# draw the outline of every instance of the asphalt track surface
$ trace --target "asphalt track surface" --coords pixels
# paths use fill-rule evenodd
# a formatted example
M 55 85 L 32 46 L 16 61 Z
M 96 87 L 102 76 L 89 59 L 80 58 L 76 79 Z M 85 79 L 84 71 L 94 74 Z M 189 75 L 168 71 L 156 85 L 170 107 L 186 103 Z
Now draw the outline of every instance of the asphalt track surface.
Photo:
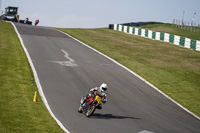
M 200 120 L 188 113 L 154 89 L 132 74 L 128 71 L 107 58 L 60 32 L 50 28 L 30 26 L 16 23 L 16 26 L 30 55 L 36 70 L 45 96 L 53 113 L 60 122 L 72 133 L 102 133 L 152 133 L 200 133 Z M 81 97 L 89 93 L 89 89 L 98 86 L 103 82 L 108 83 L 108 102 L 104 104 L 102 110 L 96 110 L 93 116 L 87 118 L 82 114 L 78 113 L 77 111 Z

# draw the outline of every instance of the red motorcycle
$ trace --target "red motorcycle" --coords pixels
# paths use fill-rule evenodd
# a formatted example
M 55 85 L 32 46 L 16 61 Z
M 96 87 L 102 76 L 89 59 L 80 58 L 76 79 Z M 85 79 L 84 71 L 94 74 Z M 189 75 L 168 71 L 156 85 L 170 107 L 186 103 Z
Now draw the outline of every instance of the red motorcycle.
M 82 97 L 80 107 L 79 105 L 78 112 L 80 113 L 84 113 L 86 117 L 90 117 L 94 112 L 96 109 L 101 109 L 100 103 L 102 100 L 102 96 L 100 96 L 95 90 L 94 95 L 90 96 L 87 96 L 89 97 L 85 99 L 85 97 Z

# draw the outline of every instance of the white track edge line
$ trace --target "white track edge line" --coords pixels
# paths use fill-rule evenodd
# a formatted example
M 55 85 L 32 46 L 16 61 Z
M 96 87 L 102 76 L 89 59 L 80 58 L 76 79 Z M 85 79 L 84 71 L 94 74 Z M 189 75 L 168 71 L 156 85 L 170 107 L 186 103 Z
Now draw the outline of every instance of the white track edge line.
M 144 82 L 150 86 L 154 89 L 156 90 L 170 100 L 184 110 L 199 120 L 200 120 L 200 117 L 195 114 L 186 108 L 184 107 L 180 104 L 164 93 L 152 84 L 150 83 L 140 76 L 125 66 L 116 61 L 110 57 L 104 54 L 88 45 L 75 38 L 64 32 L 57 29 L 54 30 L 56 30 L 64 34 L 65 34 L 71 38 L 82 44 L 98 53 L 109 59 L 115 63 L 128 71 L 137 77 Z
M 27 49 L 26 48 L 22 39 L 16 27 L 13 23 L 14 22 L 10 22 L 13 26 L 15 30 L 15 31 L 17 34 L 20 41 L 21 45 L 23 48 L 28 59 L 30 65 L 33 72 L 35 81 L 39 91 L 41 97 L 46 107 L 51 115 L 55 120 L 60 127 L 67 133 L 70 133 L 63 125 L 56 117 L 51 110 L 49 105 L 43 92 L 43 90 L 38 77 L 37 73 L 32 61 Z

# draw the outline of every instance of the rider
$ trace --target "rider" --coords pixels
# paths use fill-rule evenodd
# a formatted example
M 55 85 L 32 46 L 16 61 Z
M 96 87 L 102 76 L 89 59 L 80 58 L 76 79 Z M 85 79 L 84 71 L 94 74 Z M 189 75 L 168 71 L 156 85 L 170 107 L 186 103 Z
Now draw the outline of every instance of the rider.
M 38 18 L 35 22 L 35 26 L 39 23 L 39 19 Z
M 90 94 L 89 94 L 83 99 L 85 100 L 81 102 L 83 103 L 87 100 L 85 99 L 89 99 L 90 97 L 94 97 L 95 94 L 93 93 L 95 92 L 102 97 L 102 102 L 105 104 L 107 101 L 107 97 L 106 92 L 108 87 L 107 84 L 103 83 L 102 83 L 100 87 L 97 87 L 90 89 Z M 100 103 L 99 108 L 100 110 L 102 107 Z
M 27 24 L 29 20 L 29 18 L 27 17 L 24 22 L 24 24 Z

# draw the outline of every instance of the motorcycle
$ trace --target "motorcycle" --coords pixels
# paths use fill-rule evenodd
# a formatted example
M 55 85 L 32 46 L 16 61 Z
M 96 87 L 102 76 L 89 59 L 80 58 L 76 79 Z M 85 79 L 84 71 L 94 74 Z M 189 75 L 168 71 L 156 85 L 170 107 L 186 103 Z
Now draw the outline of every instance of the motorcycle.
M 80 113 L 84 113 L 86 117 L 90 117 L 94 112 L 96 109 L 100 109 L 102 108 L 100 104 L 101 100 L 102 102 L 102 98 L 95 90 L 94 95 L 90 96 L 86 99 L 84 98 L 86 97 L 82 97 L 81 99 L 81 103 L 78 109 L 79 114 Z

